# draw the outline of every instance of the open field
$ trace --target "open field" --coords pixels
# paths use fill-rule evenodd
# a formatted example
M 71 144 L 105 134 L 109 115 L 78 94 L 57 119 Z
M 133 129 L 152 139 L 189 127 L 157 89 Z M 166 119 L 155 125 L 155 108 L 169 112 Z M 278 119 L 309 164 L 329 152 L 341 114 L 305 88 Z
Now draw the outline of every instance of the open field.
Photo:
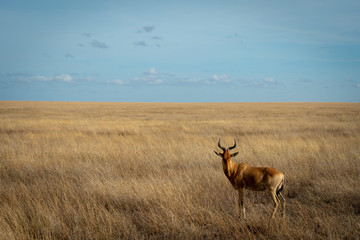
M 0 239 L 224 239 L 358 239 L 360 235 L 360 103 L 220 103 L 199 104 L 126 103 L 0 102 Z M 224 175 L 221 165 L 221 159 L 214 154 L 220 136 L 225 147 L 233 144 L 233 138 L 237 138 L 239 155 L 234 158 L 234 162 L 245 162 L 254 166 L 272 166 L 285 174 L 285 194 L 287 210 L 286 218 L 282 220 L 280 207 L 275 219 L 268 226 L 268 220 L 274 204 L 266 192 L 246 192 L 245 205 L 248 219 L 243 220 L 234 213 L 238 195 Z

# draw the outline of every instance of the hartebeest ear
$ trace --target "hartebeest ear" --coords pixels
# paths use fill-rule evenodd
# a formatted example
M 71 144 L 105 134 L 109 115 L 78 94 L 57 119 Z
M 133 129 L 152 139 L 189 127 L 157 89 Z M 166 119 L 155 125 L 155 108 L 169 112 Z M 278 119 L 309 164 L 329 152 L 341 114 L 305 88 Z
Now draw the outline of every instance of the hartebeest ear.
M 214 150 L 214 151 L 218 156 L 222 156 L 222 154 Z
M 234 156 L 238 155 L 238 152 L 236 152 L 232 154 L 231 153 L 231 157 L 236 157 Z

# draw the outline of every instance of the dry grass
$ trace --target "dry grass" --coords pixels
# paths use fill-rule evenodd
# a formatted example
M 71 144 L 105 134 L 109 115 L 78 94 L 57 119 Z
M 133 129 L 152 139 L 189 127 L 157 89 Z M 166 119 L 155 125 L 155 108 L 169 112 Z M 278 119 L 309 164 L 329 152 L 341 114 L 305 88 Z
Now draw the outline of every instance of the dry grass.
M 360 232 L 360 104 L 322 103 L 249 103 L 191 104 L 106 103 L 0 102 L 0 239 L 209 239 L 358 239 Z M 247 192 L 245 201 L 248 219 L 244 221 L 235 215 L 237 195 L 222 172 L 220 159 L 213 153 L 220 136 L 224 145 L 232 145 L 234 136 L 238 141 L 239 155 L 232 160 L 236 162 L 245 162 L 254 166 L 273 166 L 286 175 L 285 195 L 287 202 L 287 218 L 282 220 L 280 213 L 268 226 L 267 221 L 272 209 L 272 201 L 265 192 Z

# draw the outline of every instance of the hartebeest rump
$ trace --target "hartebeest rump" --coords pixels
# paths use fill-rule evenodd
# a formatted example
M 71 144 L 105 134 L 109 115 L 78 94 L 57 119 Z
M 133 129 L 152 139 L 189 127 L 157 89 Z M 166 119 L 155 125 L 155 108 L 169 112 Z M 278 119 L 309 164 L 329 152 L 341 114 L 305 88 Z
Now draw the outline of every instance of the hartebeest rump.
M 283 217 L 285 217 L 285 199 L 281 192 L 284 188 L 284 175 L 276 169 L 267 167 L 252 167 L 244 163 L 236 164 L 230 159 L 238 154 L 238 151 L 230 155 L 230 151 L 236 147 L 236 141 L 234 138 L 234 145 L 226 149 L 220 145 L 220 138 L 218 142 L 218 147 L 223 150 L 223 153 L 218 152 L 214 151 L 217 155 L 222 157 L 222 164 L 224 172 L 226 176 L 234 188 L 238 191 L 239 195 L 238 204 L 242 209 L 243 214 L 244 218 L 246 217 L 245 213 L 244 200 L 244 191 L 245 189 L 257 191 L 268 191 L 271 195 L 273 202 L 274 200 L 275 206 L 271 218 L 274 217 L 281 199 L 283 203 Z

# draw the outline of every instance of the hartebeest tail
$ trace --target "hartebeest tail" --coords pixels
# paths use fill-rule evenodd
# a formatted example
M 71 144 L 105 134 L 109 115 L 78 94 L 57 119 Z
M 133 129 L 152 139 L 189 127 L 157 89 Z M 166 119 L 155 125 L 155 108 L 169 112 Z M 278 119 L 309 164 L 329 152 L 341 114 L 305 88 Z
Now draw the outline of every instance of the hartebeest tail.
M 283 180 L 280 185 L 279 185 L 277 190 L 276 191 L 276 195 L 279 196 L 279 195 L 284 189 L 284 178 Z
M 234 138 L 234 146 L 227 148 L 222 147 L 219 139 L 218 143 L 218 147 L 223 150 L 223 153 L 218 152 L 214 151 L 217 155 L 222 157 L 222 164 L 224 172 L 226 176 L 234 188 L 238 190 L 239 196 L 238 204 L 242 209 L 243 214 L 245 219 L 244 194 L 245 189 L 257 191 L 268 191 L 270 194 L 275 204 L 273 212 L 270 218 L 274 217 L 280 202 L 283 201 L 283 217 L 285 217 L 285 199 L 282 194 L 284 187 L 284 175 L 276 169 L 267 167 L 252 167 L 244 163 L 237 164 L 232 161 L 231 157 L 237 156 L 238 152 L 231 154 L 228 152 L 236 147 L 236 141 Z

